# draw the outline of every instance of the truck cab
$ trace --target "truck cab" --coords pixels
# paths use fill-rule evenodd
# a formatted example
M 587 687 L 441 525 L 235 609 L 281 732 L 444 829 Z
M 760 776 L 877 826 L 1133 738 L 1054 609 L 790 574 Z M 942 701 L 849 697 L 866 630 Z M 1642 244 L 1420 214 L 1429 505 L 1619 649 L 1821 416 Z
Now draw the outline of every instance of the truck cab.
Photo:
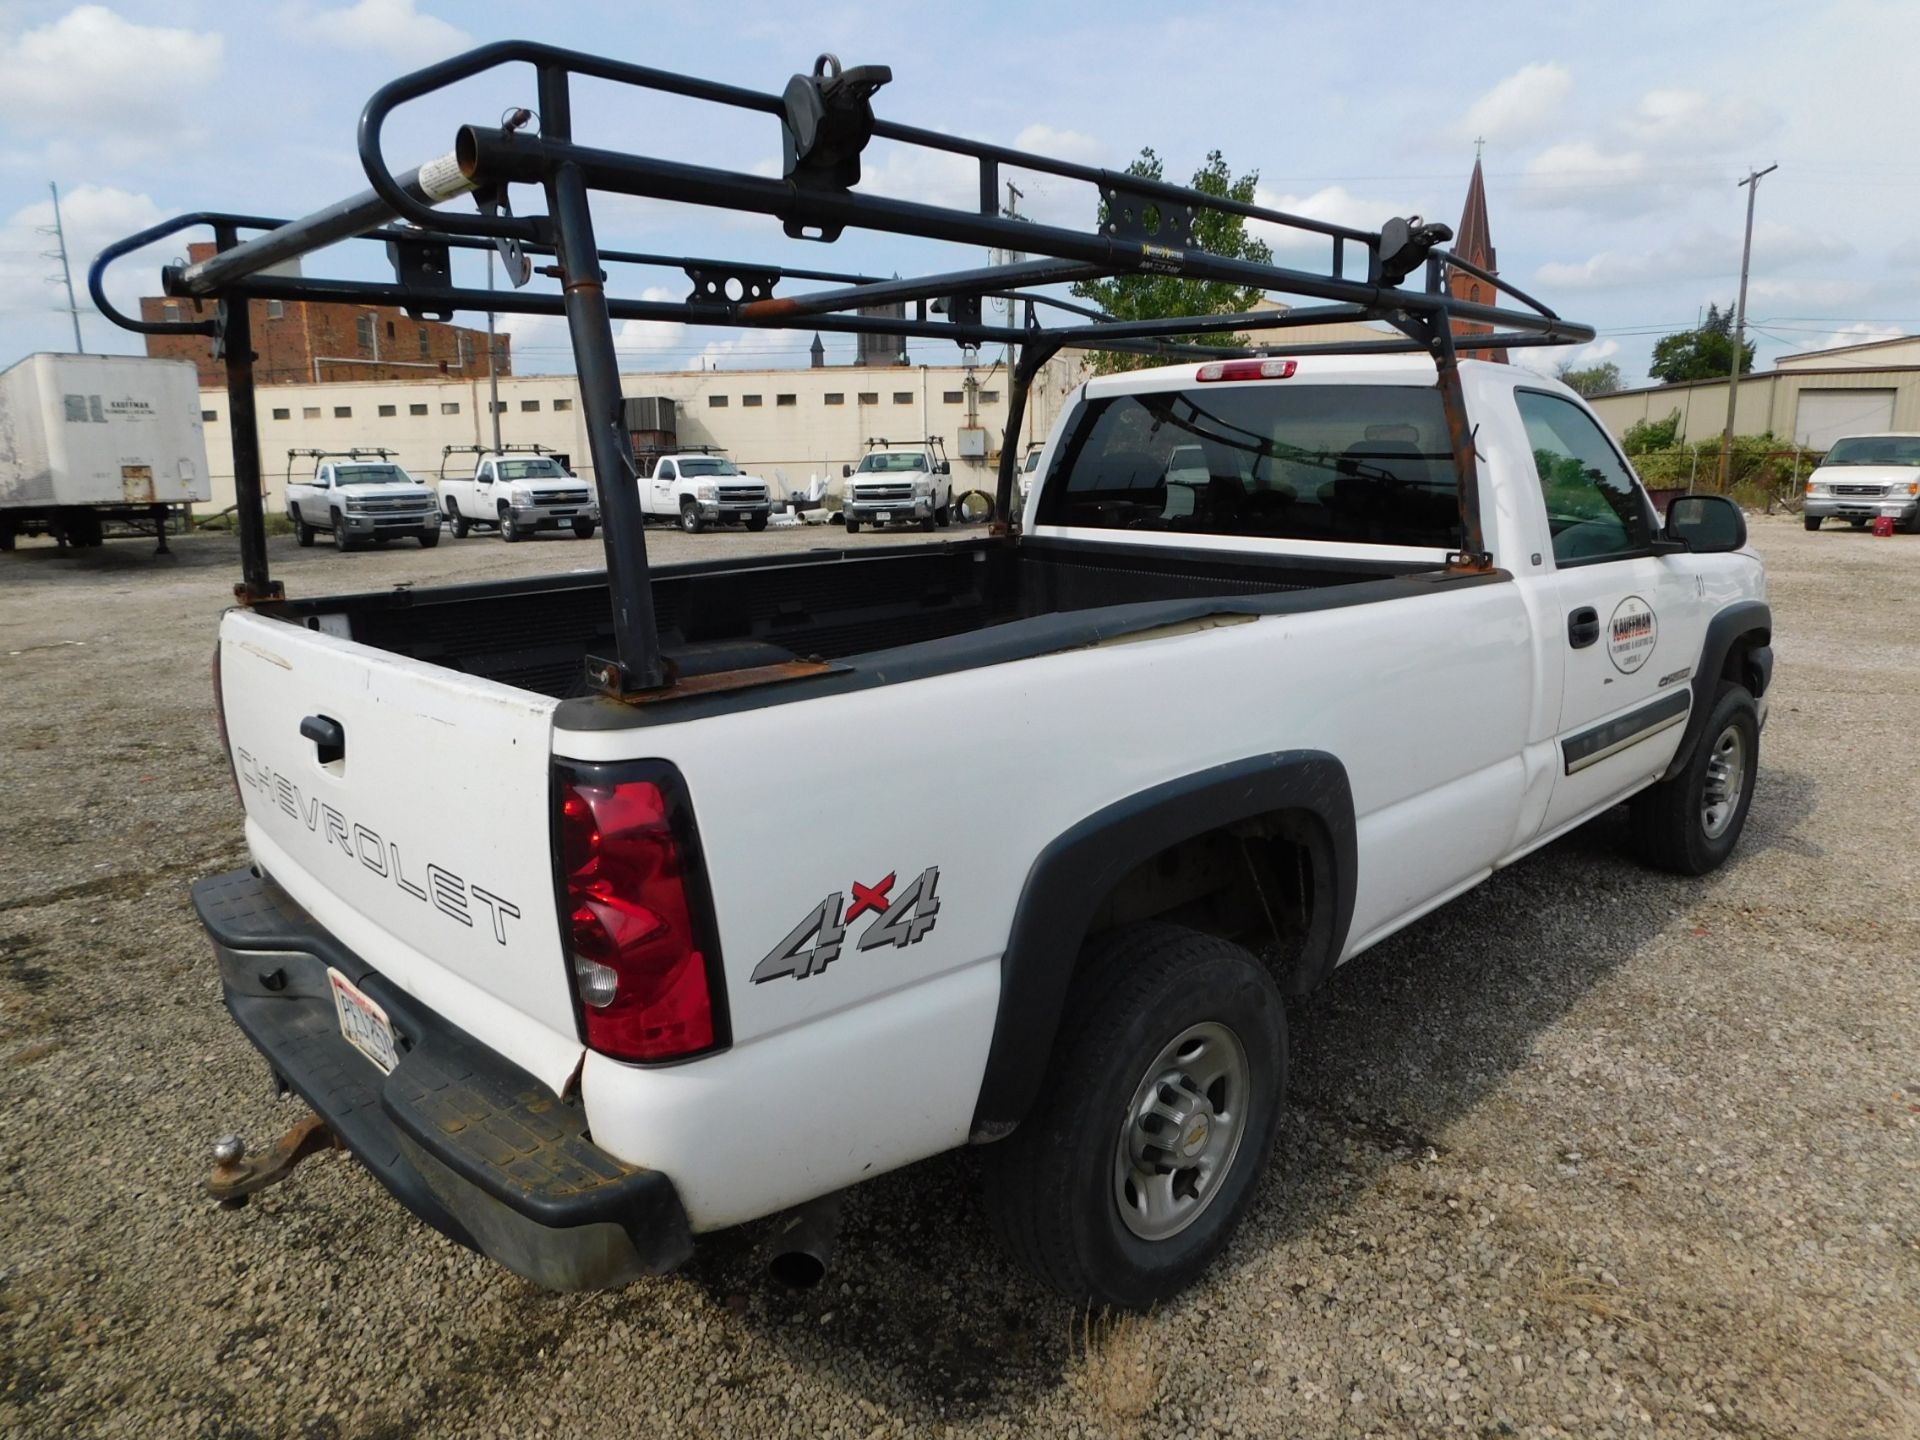
M 674 519 L 684 533 L 699 534 L 711 524 L 738 521 L 756 533 L 766 527 L 771 509 L 770 489 L 764 480 L 740 471 L 733 461 L 715 449 L 696 449 L 660 455 L 638 483 L 643 515 Z
M 470 476 L 449 478 L 445 473 L 449 456 L 468 452 L 469 448 L 445 447 L 437 499 L 456 538 L 464 538 L 472 528 L 492 528 L 509 544 L 546 529 L 570 528 L 577 539 L 591 539 L 599 520 L 598 501 L 589 485 L 569 472 L 562 457 L 537 446 L 508 446 L 499 451 L 473 448 L 476 459 Z
M 856 466 L 843 466 L 843 477 L 848 480 L 843 511 L 847 533 L 857 533 L 863 524 L 881 526 L 898 522 L 917 522 L 924 531 L 949 524 L 951 513 L 950 465 L 938 436 L 922 440 L 891 442 L 883 438 L 867 441 L 868 450 Z
M 285 492 L 286 512 L 301 547 L 311 547 L 318 531 L 329 533 L 337 550 L 349 550 L 364 542 L 385 543 L 396 538 L 415 537 L 423 548 L 433 548 L 440 538 L 440 519 L 433 491 L 392 459 L 393 451 L 361 450 L 342 452 L 291 450 Z M 311 478 L 296 481 L 291 477 L 294 466 L 301 457 L 315 460 Z

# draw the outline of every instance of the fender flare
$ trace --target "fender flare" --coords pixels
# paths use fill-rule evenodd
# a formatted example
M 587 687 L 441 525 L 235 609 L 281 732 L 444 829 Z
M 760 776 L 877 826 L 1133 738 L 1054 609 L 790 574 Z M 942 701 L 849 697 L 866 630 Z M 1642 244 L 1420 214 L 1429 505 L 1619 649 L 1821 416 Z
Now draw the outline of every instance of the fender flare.
M 1083 939 L 1099 906 L 1129 871 L 1171 845 L 1236 822 L 1279 812 L 1305 813 L 1322 835 L 1330 904 L 1316 904 L 1313 925 L 1294 978 L 1301 990 L 1325 977 L 1343 949 L 1352 917 L 1357 874 L 1357 839 L 1351 787 L 1342 762 L 1324 751 L 1292 750 L 1247 757 L 1150 788 L 1104 807 L 1052 841 L 1035 860 L 1021 891 L 1001 965 L 1001 988 L 991 1045 L 972 1121 L 975 1139 L 999 1138 L 1023 1120 L 1039 1091 Z
M 1670 779 L 1684 771 L 1702 735 L 1721 680 L 1727 657 L 1737 642 L 1752 639 L 1751 653 L 1760 681 L 1756 699 L 1764 693 L 1772 674 L 1770 606 L 1760 601 L 1742 601 L 1724 608 L 1709 621 L 1698 662 L 1691 679 L 1692 705 L 1683 735 L 1673 759 L 1661 778 Z

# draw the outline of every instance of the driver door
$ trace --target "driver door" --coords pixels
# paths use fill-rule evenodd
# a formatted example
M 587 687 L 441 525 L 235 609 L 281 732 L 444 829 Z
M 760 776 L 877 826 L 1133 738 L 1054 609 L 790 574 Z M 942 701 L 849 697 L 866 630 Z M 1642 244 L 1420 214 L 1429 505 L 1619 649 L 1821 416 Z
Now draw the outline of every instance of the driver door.
M 678 510 L 675 492 L 679 479 L 676 461 L 663 461 L 657 466 L 653 482 L 650 509 L 657 514 L 671 514 Z

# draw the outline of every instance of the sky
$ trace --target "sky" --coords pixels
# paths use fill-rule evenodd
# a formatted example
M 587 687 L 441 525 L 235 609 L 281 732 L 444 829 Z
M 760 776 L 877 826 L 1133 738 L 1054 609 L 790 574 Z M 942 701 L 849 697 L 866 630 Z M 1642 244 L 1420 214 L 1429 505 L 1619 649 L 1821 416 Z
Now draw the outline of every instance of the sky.
M 1178 180 L 1219 147 L 1236 173 L 1259 172 L 1258 201 L 1282 210 L 1372 228 L 1396 213 L 1457 223 L 1479 140 L 1501 275 L 1599 333 L 1593 345 L 1516 354 L 1537 367 L 1613 361 L 1629 384 L 1643 382 L 1653 342 L 1735 299 L 1748 169 L 1779 165 L 1759 188 L 1748 315 L 1760 358 L 1920 331 L 1920 172 L 1913 74 L 1920 43 L 1920 2 L 1866 0 L 1430 5 L 1078 3 L 651 4 L 556 0 L 538 6 L 445 0 L 186 0 L 77 5 L 0 0 L 0 368 L 35 350 L 72 348 L 72 327 L 52 250 L 50 182 L 58 182 L 87 349 L 138 352 L 140 338 L 111 325 L 85 301 L 85 266 L 103 244 L 175 214 L 207 208 L 292 217 L 365 188 L 353 142 L 360 106 L 386 80 L 481 42 L 522 37 L 775 93 L 823 51 L 893 69 L 874 106 L 886 118 L 1117 169 L 1150 145 Z M 851 232 L 833 246 L 788 241 L 770 219 L 607 197 L 595 207 L 601 245 L 881 274 L 978 264 L 986 257 L 927 242 Z M 575 96 L 575 134 L 585 142 L 762 174 L 779 174 L 780 136 L 773 118 L 588 84 Z M 618 330 L 624 370 L 805 364 L 812 331 L 742 333 L 629 322 Z M 454 128 L 533 102 L 529 73 L 507 68 L 394 116 L 386 150 L 396 172 L 450 148 Z M 862 189 L 935 203 L 976 204 L 971 167 L 876 141 L 866 153 Z M 1021 209 L 1051 223 L 1092 228 L 1094 194 L 1079 184 L 1027 174 Z M 520 372 L 572 369 L 561 321 L 505 317 Z M 123 307 L 158 289 L 157 267 L 185 248 L 176 240 L 123 262 L 109 293 Z M 377 247 L 363 242 L 309 258 L 308 272 L 374 278 L 385 268 Z M 687 283 L 676 270 L 619 268 L 621 294 L 680 299 Z M 1278 235 L 1278 256 L 1308 265 L 1319 257 Z M 914 342 L 915 361 L 952 360 L 951 347 Z

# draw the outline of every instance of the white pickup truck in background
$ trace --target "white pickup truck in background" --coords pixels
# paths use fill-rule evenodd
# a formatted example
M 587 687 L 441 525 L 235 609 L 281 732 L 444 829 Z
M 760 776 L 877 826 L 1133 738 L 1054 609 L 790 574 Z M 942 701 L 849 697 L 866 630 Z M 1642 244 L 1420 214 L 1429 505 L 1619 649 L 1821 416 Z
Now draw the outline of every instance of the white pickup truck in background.
M 1593 413 L 1571 389 L 1509 365 L 1459 366 L 1488 556 L 1463 557 L 1457 468 L 1433 361 L 1419 355 L 1186 364 L 1092 379 L 1071 398 L 1046 447 L 1018 536 L 675 567 L 650 579 L 662 650 L 688 684 L 641 705 L 580 693 L 580 670 L 613 625 L 604 579 L 550 575 L 486 587 L 257 603 L 222 620 L 216 682 L 253 864 L 195 887 L 232 1014 L 277 1073 L 403 1202 L 438 1228 L 550 1287 L 611 1285 L 685 1261 L 694 1235 L 790 1209 L 957 1145 L 981 1146 L 988 1214 L 1015 1257 L 1076 1301 L 1146 1307 L 1186 1286 L 1229 1242 L 1272 1151 L 1286 1096 L 1289 1003 L 1369 947 L 1582 822 L 1627 801 L 1634 845 L 1650 864 L 1697 876 L 1728 859 L 1753 799 L 1772 650 L 1764 571 L 1729 500 L 1683 496 L 1663 520 Z M 902 786 L 962 737 L 1011 736 L 991 785 Z M 922 451 L 886 448 L 857 476 L 911 477 L 925 518 L 936 478 Z M 839 753 L 859 745 L 827 787 L 796 782 L 790 755 Z M 713 690 L 697 682 L 746 665 L 781 683 Z
M 755 533 L 766 528 L 771 512 L 771 490 L 764 480 L 739 470 L 733 461 L 715 449 L 688 449 L 661 455 L 638 481 L 642 512 L 646 517 L 675 520 L 683 532 L 696 535 L 712 524 L 739 522 Z
M 443 451 L 442 472 L 437 484 L 439 502 L 456 539 L 465 538 L 472 528 L 492 528 L 508 543 L 522 540 L 544 529 L 570 528 L 577 539 L 592 539 L 599 519 L 598 502 L 591 485 L 568 472 L 558 457 L 537 446 L 508 446 L 497 452 L 472 447 L 449 446 Z M 444 471 L 452 455 L 470 451 L 477 455 L 471 475 L 448 477 Z
M 330 533 L 336 550 L 346 551 L 363 542 L 385 543 L 396 538 L 416 538 L 424 549 L 436 546 L 440 537 L 440 518 L 433 490 L 392 460 L 392 452 L 382 449 L 361 449 L 344 452 L 290 450 L 284 502 L 299 545 L 310 548 L 318 530 Z M 316 461 L 311 478 L 295 481 L 293 466 L 305 457 Z
M 951 518 L 952 486 L 950 465 L 938 436 L 922 440 L 897 442 L 870 438 L 867 452 L 856 466 L 843 466 L 842 475 L 847 481 L 843 508 L 846 531 L 856 534 L 863 524 L 878 526 L 894 523 L 917 523 L 924 531 L 947 526 Z

